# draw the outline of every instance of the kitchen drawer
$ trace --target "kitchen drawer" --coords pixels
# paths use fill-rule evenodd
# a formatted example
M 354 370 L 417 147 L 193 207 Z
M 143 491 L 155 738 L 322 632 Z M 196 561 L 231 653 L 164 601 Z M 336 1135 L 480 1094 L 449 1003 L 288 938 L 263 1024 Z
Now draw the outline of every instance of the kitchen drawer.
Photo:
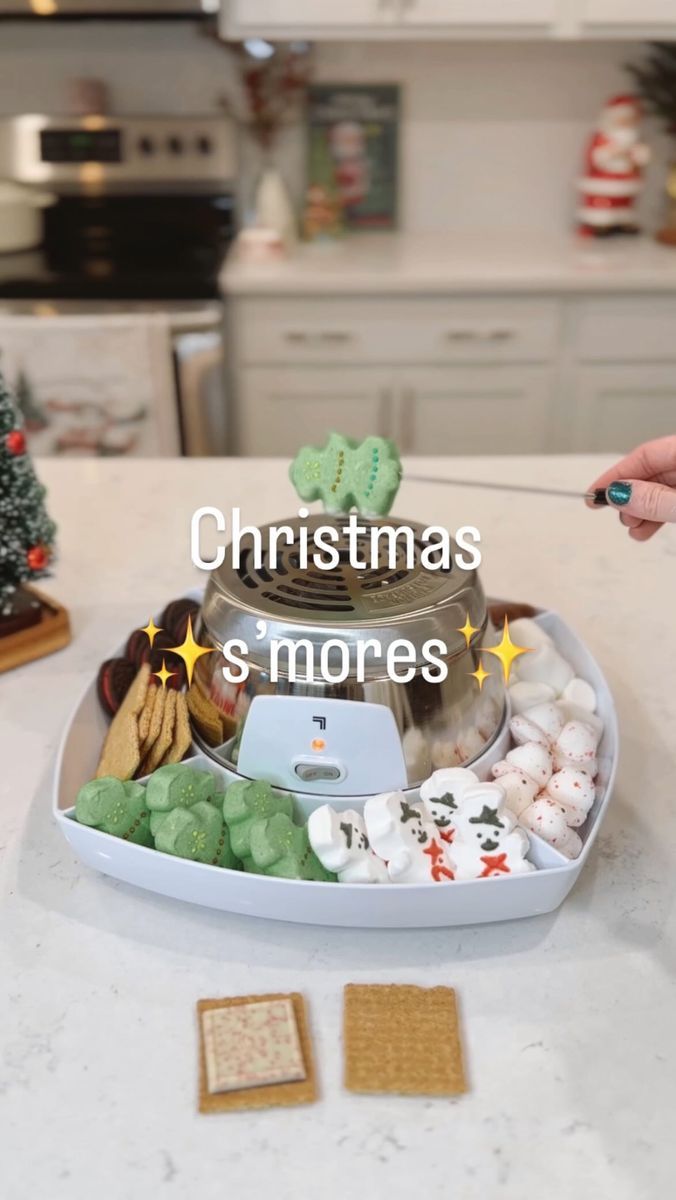
M 558 346 L 560 318 L 558 304 L 554 300 L 501 298 L 481 299 L 407 297 L 402 299 L 358 298 L 280 298 L 244 299 L 234 304 L 234 353 L 239 364 L 308 363 L 467 363 L 546 362 L 554 359 Z
M 589 362 L 676 361 L 676 297 L 646 296 L 592 301 L 582 301 L 579 306 L 576 344 L 578 361 Z

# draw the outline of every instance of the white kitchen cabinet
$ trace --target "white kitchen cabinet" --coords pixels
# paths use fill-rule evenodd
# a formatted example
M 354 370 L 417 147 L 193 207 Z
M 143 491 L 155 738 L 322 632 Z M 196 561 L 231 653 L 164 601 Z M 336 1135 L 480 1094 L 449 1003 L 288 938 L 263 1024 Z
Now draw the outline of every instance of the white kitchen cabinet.
M 460 0 L 401 0 L 400 8 L 401 18 L 407 25 L 430 26 L 466 26 L 479 27 L 488 25 L 499 26 L 514 25 L 547 26 L 556 19 L 559 0 Z
M 221 19 L 223 35 L 229 38 L 240 38 L 258 33 L 262 36 L 309 36 L 320 38 L 356 36 L 406 37 L 413 29 L 457 32 L 466 29 L 482 31 L 494 27 L 498 33 L 510 27 L 545 31 L 555 21 L 561 0 L 224 0 Z
M 676 295 L 641 292 L 632 294 L 459 295 L 379 294 L 241 295 L 231 301 L 231 358 L 234 377 L 236 444 L 239 453 L 292 456 L 302 442 L 322 443 L 331 428 L 359 438 L 374 433 L 395 438 L 402 452 L 414 454 L 461 454 L 619 451 L 676 429 Z
M 303 441 L 321 444 L 332 429 L 360 439 L 372 434 L 391 436 L 393 432 L 393 376 L 390 369 L 379 367 L 298 367 L 245 367 L 235 373 L 237 404 L 235 435 L 237 450 L 240 454 L 294 456 Z
M 251 33 L 257 31 L 263 35 L 271 35 L 280 30 L 298 30 L 302 33 L 308 30 L 329 34 L 334 30 L 358 29 L 368 26 L 378 27 L 397 21 L 400 16 L 400 0 L 225 0 L 222 12 L 225 34 L 229 37 L 241 36 L 243 32 Z
M 590 452 L 610 450 L 624 452 L 647 440 L 673 433 L 676 429 L 676 363 L 666 365 L 660 364 L 585 366 L 578 368 L 573 382 L 572 395 L 568 397 L 568 412 L 574 449 Z
M 676 30 L 676 0 L 581 0 L 580 20 L 583 27 L 587 24 L 591 25 L 624 27 L 638 30 L 664 26 L 666 32 L 669 27 Z
M 402 452 L 414 454 L 474 454 L 541 453 L 551 448 L 552 399 L 555 376 L 553 371 L 544 366 L 487 366 L 415 367 L 397 375 L 396 411 L 397 415 L 395 437 Z

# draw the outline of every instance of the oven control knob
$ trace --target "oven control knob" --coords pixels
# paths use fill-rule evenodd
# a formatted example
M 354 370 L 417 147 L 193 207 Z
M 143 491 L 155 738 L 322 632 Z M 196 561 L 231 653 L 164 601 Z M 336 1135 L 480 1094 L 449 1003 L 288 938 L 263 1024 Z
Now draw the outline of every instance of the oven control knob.
M 175 156 L 181 155 L 183 151 L 183 142 L 181 138 L 175 135 L 173 135 L 168 138 L 167 145 L 170 153 Z
M 139 138 L 138 147 L 139 152 L 145 157 L 149 157 L 153 155 L 155 151 L 155 144 L 152 138 L 148 136 L 143 136 Z
M 206 156 L 213 152 L 213 146 L 211 138 L 205 135 L 201 135 L 197 138 L 196 145 L 199 154 Z

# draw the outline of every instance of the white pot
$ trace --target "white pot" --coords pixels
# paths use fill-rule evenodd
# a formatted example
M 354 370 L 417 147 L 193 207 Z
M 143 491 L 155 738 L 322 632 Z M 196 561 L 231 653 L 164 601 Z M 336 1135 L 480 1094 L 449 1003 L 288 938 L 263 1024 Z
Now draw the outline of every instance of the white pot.
M 55 202 L 56 197 L 50 193 L 35 191 L 7 181 L 0 181 L 0 253 L 11 253 L 26 250 L 40 245 L 43 238 L 43 227 L 42 210 Z

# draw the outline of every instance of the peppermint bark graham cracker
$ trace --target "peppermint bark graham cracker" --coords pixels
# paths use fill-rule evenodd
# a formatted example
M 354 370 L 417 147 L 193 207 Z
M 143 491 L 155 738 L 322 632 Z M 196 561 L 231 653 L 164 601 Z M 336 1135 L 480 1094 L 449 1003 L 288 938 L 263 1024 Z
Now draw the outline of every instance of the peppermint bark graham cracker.
M 403 1095 L 453 1096 L 467 1091 L 462 1059 L 455 994 L 453 988 L 443 987 L 423 988 L 406 985 L 360 985 L 348 984 L 344 994 L 344 1030 L 345 1086 L 350 1091 L 360 1093 L 391 1093 Z
M 286 1107 L 315 1102 L 317 1098 L 317 1085 L 312 1046 L 304 998 L 299 994 L 280 994 L 276 993 L 197 1001 L 199 1032 L 199 1111 L 203 1113 L 258 1109 L 270 1107 Z M 227 1008 L 231 1009 L 276 1001 L 291 1001 L 302 1058 L 304 1078 L 242 1087 L 238 1090 L 209 1091 L 209 1074 L 218 1081 L 218 1068 L 209 1070 L 207 1063 L 207 1045 L 209 1030 L 204 1031 L 203 1014 Z M 214 1047 L 213 1040 L 210 1049 Z

